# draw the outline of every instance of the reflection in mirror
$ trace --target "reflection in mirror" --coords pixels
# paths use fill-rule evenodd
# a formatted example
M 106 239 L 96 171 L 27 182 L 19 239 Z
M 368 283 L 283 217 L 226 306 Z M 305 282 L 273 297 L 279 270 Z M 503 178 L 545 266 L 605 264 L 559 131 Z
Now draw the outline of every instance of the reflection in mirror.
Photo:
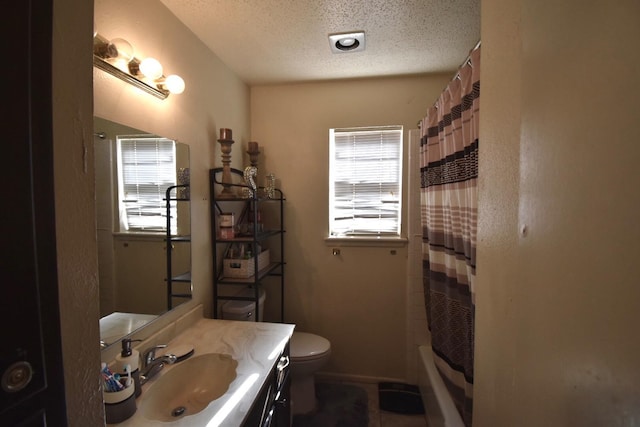
M 181 184 L 179 179 L 189 175 L 189 149 L 188 145 L 103 119 L 94 116 L 94 134 L 96 205 L 100 298 L 100 318 L 101 341 L 104 347 L 112 344 L 150 322 L 168 310 L 190 299 L 192 287 L 190 279 L 191 252 L 190 237 L 190 207 L 188 187 L 173 188 L 169 194 L 169 206 L 167 206 L 166 189 Z M 168 293 L 167 272 L 180 279 L 171 281 L 171 297 Z

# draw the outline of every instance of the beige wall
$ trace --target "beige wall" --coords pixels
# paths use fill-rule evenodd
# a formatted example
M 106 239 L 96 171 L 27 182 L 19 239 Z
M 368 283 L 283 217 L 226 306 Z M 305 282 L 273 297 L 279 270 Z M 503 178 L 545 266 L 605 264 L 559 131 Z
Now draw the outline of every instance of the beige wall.
M 102 400 L 98 372 L 100 355 L 99 351 L 97 260 L 93 191 L 93 164 L 89 155 L 92 151 L 91 38 L 83 35 L 91 34 L 92 3 L 80 1 L 54 1 L 53 34 L 53 131 L 56 231 L 60 312 L 67 409 L 70 426 L 97 426 L 103 424 Z
M 211 278 L 208 194 L 208 169 L 218 165 L 217 129 L 221 127 L 233 128 L 236 143 L 246 143 L 249 132 L 249 89 L 234 74 L 159 3 L 151 0 L 127 2 L 96 0 L 95 5 L 95 23 L 98 31 L 109 38 L 122 37 L 132 42 L 141 56 L 153 55 L 163 62 L 166 71 L 182 75 L 187 86 L 184 94 L 161 101 L 95 69 L 92 74 L 91 54 L 93 11 L 91 3 L 54 0 L 54 133 L 57 234 L 60 299 L 64 359 L 69 426 L 93 426 L 104 425 L 98 371 L 100 364 L 98 314 L 97 255 L 94 210 L 92 127 L 92 84 L 95 115 L 136 128 L 167 136 L 189 144 L 191 148 L 191 159 L 194 301 L 178 309 L 179 314 L 200 301 L 210 313 L 211 303 Z M 244 161 L 238 156 L 233 159 L 233 167 L 240 167 Z
M 640 200 L 640 162 L 637 98 L 640 94 L 637 78 L 640 67 L 640 2 L 629 0 L 611 3 L 599 2 L 521 0 L 482 2 L 482 69 L 480 185 L 474 426 L 624 426 L 637 424 L 640 414 L 640 370 L 637 363 L 640 352 L 637 325 L 640 296 L 637 274 Z
M 342 247 L 340 256 L 332 256 L 332 247 L 324 242 L 328 229 L 328 134 L 329 128 L 401 124 L 406 130 L 416 128 L 428 105 L 438 97 L 451 75 L 428 76 L 252 87 L 251 92 L 251 120 L 252 140 L 258 141 L 263 150 L 261 174 L 273 172 L 287 199 L 285 213 L 286 280 L 285 321 L 297 323 L 297 329 L 320 334 L 331 341 L 332 355 L 330 362 L 324 369 L 327 373 L 404 379 L 406 375 L 406 275 L 407 249 L 383 247 Z M 267 313 L 275 308 L 267 295 Z M 407 138 L 405 131 L 405 155 Z

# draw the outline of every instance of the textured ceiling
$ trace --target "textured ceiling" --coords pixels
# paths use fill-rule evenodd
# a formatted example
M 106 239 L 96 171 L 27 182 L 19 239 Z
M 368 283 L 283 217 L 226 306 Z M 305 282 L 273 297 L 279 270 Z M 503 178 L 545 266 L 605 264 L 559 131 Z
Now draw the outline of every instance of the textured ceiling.
M 195 33 L 213 52 L 247 83 L 251 85 L 273 83 L 444 72 L 456 70 L 480 38 L 480 0 L 222 0 L 161 0 L 173 14 Z M 364 30 L 366 37 L 366 48 L 364 52 L 332 54 L 330 49 L 328 34 Z

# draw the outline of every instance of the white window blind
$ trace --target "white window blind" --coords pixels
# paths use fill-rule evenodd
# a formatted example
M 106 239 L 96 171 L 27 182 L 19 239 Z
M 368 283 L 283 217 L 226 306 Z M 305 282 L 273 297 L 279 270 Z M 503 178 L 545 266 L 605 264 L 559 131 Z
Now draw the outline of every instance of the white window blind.
M 401 125 L 380 127 L 330 130 L 330 172 L 329 229 L 331 237 L 348 236 L 400 236 L 401 224 L 402 166 L 402 143 L 403 129 Z
M 176 152 L 175 141 L 169 139 L 145 136 L 118 136 L 117 141 L 119 213 L 121 230 L 136 231 L 166 231 L 166 210 L 165 193 L 167 188 L 176 184 Z M 176 231 L 177 216 L 175 202 L 171 207 L 171 229 Z

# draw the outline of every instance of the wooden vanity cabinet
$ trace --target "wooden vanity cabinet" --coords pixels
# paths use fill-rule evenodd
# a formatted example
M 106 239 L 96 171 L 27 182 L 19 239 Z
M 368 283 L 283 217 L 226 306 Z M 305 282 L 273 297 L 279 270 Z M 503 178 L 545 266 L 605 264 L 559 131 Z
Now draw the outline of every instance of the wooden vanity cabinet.
M 249 414 L 242 425 L 245 427 L 289 427 L 291 422 L 290 393 L 290 370 L 289 343 L 286 346 L 262 387 L 258 396 L 253 404 Z

